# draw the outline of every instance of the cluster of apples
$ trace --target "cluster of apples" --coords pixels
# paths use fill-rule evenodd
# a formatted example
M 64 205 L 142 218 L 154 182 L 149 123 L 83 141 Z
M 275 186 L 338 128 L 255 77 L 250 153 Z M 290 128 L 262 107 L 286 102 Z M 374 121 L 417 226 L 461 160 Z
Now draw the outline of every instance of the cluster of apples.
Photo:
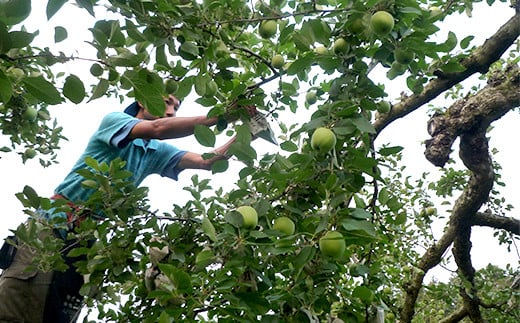
M 327 231 L 319 240 L 319 248 L 322 254 L 328 257 L 335 259 L 340 258 L 344 253 L 346 245 L 343 235 L 338 231 L 331 230 L 333 231 Z M 256 210 L 252 207 L 248 205 L 244 205 L 237 208 L 237 210 L 242 216 L 243 223 L 242 226 L 247 229 L 254 229 L 258 224 L 258 215 Z M 293 235 L 295 232 L 295 223 L 288 217 L 284 216 L 280 216 L 273 221 L 273 229 L 279 231 L 282 235 L 287 236 Z
M 322 254 L 328 257 L 335 259 L 340 258 L 344 253 L 346 245 L 343 235 L 338 231 L 332 230 L 326 232 L 319 240 L 319 248 Z M 311 147 L 319 153 L 321 154 L 325 154 L 331 151 L 334 147 L 336 143 L 336 137 L 334 133 L 331 129 L 324 127 L 318 127 L 313 133 L 311 137 Z M 237 211 L 242 215 L 242 227 L 248 229 L 253 229 L 257 227 L 258 223 L 258 213 L 252 206 L 246 205 L 242 205 L 237 208 Z M 280 216 L 273 221 L 272 229 L 279 231 L 282 235 L 287 236 L 293 235 L 295 233 L 296 227 L 293 220 L 286 216 Z

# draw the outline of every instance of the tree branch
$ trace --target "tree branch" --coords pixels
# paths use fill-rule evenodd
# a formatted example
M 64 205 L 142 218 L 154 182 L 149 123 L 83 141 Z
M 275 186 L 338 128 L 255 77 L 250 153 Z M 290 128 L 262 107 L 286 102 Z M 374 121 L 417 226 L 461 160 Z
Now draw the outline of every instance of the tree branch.
M 442 135 L 446 133 L 460 133 L 460 157 L 467 168 L 472 172 L 468 184 L 456 201 L 452 211 L 447 229 L 437 244 L 429 248 L 419 261 L 418 266 L 422 271 L 413 274 L 409 282 L 405 283 L 405 301 L 401 310 L 401 318 L 403 322 L 411 322 L 414 315 L 414 308 L 426 272 L 439 263 L 444 251 L 454 242 L 454 248 L 453 252 L 458 268 L 459 273 L 463 278 L 471 283 L 470 295 L 463 291 L 462 296 L 465 309 L 472 320 L 478 322 L 482 319 L 479 310 L 479 303 L 473 283 L 474 272 L 470 257 L 471 244 L 470 240 L 472 219 L 479 209 L 488 198 L 494 182 L 494 175 L 491 158 L 488 151 L 488 143 L 485 135 L 488 127 L 498 113 L 494 105 L 488 113 L 479 114 L 474 111 L 486 111 L 492 103 L 479 105 L 471 104 L 471 110 L 464 99 L 452 105 L 446 114 L 446 122 L 448 126 L 432 130 L 435 135 Z M 481 96 L 488 97 L 480 93 L 486 93 L 485 89 L 477 93 L 476 97 Z M 461 127 L 459 123 L 471 125 L 466 127 Z
M 459 322 L 465 317 L 469 314 L 465 308 L 466 307 L 462 307 L 458 309 L 450 314 L 450 315 L 439 321 L 439 323 L 452 323 Z
M 473 53 L 460 63 L 467 69 L 461 72 L 446 74 L 441 77 L 432 80 L 424 89 L 420 94 L 405 97 L 402 101 L 392 106 L 392 110 L 387 114 L 382 115 L 374 121 L 374 126 L 378 134 L 387 126 L 394 121 L 409 114 L 433 99 L 443 92 L 477 72 L 483 73 L 487 71 L 490 65 L 501 57 L 506 50 L 517 40 L 520 35 L 520 14 L 516 13 L 513 17 L 500 28 L 491 38 L 487 39 L 485 43 Z
M 437 113 L 428 121 L 428 131 L 432 138 L 426 141 L 426 147 L 425 156 L 433 165 L 442 167 L 449 159 L 452 144 L 460 134 L 471 130 L 476 127 L 485 127 L 490 126 L 491 122 L 498 119 L 520 104 L 520 92 L 518 89 L 520 82 L 520 68 L 516 65 L 510 65 L 503 71 L 497 71 L 488 79 L 488 85 L 473 96 L 464 98 L 458 101 L 454 104 L 444 113 Z M 477 167 L 481 164 L 477 159 L 473 164 Z M 471 158 L 472 152 L 469 150 L 467 158 Z
M 477 212 L 472 219 L 472 225 L 482 226 L 486 226 L 491 227 L 497 229 L 502 229 L 516 235 L 520 235 L 520 220 L 510 217 L 500 216 L 485 212 Z

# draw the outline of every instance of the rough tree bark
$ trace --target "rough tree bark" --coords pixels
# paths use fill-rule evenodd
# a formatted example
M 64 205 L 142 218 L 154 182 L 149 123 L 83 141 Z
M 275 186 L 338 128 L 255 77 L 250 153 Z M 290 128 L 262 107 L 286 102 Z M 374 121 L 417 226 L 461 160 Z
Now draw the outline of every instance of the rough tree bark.
M 480 225 L 507 230 L 516 235 L 520 229 L 520 221 L 513 219 L 478 211 L 486 201 L 493 186 L 494 175 L 485 135 L 489 125 L 520 104 L 520 94 L 519 87 L 520 75 L 518 66 L 509 66 L 503 71 L 499 71 L 491 76 L 486 87 L 473 96 L 465 98 L 457 102 L 444 113 L 434 115 L 428 124 L 428 130 L 432 138 L 428 140 L 425 154 L 428 160 L 437 166 L 443 166 L 448 161 L 454 140 L 460 136 L 460 158 L 471 173 L 470 179 L 465 189 L 458 198 L 451 213 L 449 223 L 442 237 L 424 253 L 417 265 L 420 270 L 413 273 L 409 281 L 404 282 L 405 300 L 400 311 L 402 322 L 411 322 L 415 312 L 415 306 L 426 272 L 440 263 L 443 254 L 453 243 L 453 252 L 460 276 L 469 282 L 472 287 L 468 290 L 460 290 L 464 306 L 447 317 L 445 322 L 455 322 L 467 316 L 474 322 L 483 322 L 480 310 L 481 304 L 474 286 L 473 281 L 475 271 L 471 263 L 471 226 Z M 393 121 L 407 115 L 433 99 L 443 92 L 475 73 L 486 73 L 491 65 L 501 57 L 517 40 L 520 34 L 520 15 L 517 11 L 514 16 L 508 21 L 490 38 L 460 63 L 467 68 L 462 72 L 447 74 L 436 73 L 437 78 L 432 80 L 420 94 L 402 97 L 401 101 L 393 106 L 389 113 L 379 116 L 373 124 L 378 134 Z
M 430 247 L 422 257 L 417 266 L 422 272 L 414 273 L 410 281 L 405 284 L 406 297 L 401 312 L 402 322 L 412 322 L 415 304 L 426 272 L 438 264 L 443 253 L 453 243 L 453 253 L 460 277 L 472 286 L 460 291 L 464 307 L 451 318 L 469 316 L 473 322 L 483 322 L 480 310 L 481 303 L 474 285 L 474 269 L 471 262 L 471 227 L 475 225 L 485 225 L 519 234 L 520 221 L 483 212 L 477 212 L 487 200 L 494 183 L 494 174 L 491 157 L 489 153 L 486 132 L 491 123 L 500 118 L 513 108 L 520 106 L 520 68 L 514 64 L 501 71 L 497 71 L 490 78 L 486 87 L 473 96 L 464 98 L 456 102 L 444 113 L 434 114 L 427 127 L 432 138 L 426 142 L 426 158 L 436 166 L 444 166 L 448 159 L 452 150 L 452 145 L 456 138 L 460 136 L 460 158 L 471 173 L 469 181 L 463 192 L 457 199 L 451 214 L 447 229 L 437 244 Z

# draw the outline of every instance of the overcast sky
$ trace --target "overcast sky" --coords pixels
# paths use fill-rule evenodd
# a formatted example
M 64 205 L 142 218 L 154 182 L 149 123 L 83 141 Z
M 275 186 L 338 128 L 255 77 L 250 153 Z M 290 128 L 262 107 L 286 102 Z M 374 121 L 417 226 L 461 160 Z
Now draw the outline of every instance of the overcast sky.
M 0 221 L 0 240 L 8 235 L 9 231 L 25 220 L 21 204 L 13 194 L 21 191 L 25 185 L 32 186 L 41 196 L 50 196 L 81 153 L 90 136 L 106 113 L 121 110 L 133 100 L 126 100 L 122 105 L 115 97 L 76 105 L 69 102 L 52 108 L 53 115 L 64 128 L 64 135 L 70 140 L 62 142 L 58 158 L 59 164 L 43 169 L 35 158 L 24 165 L 18 155 L 1 153 L 0 166 L 4 174 L 0 192 L 4 207 Z M 37 39 L 43 44 L 47 44 L 53 51 L 53 32 L 55 24 L 65 26 L 69 33 L 69 40 L 56 46 L 70 56 L 72 48 L 76 49 L 78 56 L 92 58 L 96 54 L 85 42 L 92 38 L 87 28 L 92 25 L 92 19 L 85 17 L 86 13 L 67 4 L 64 12 L 60 11 L 50 22 L 46 22 L 44 6 L 46 2 L 33 0 L 33 24 L 27 24 L 27 28 L 30 33 L 40 27 L 40 35 Z M 492 147 L 498 149 L 499 153 L 494 157 L 503 167 L 503 181 L 508 185 L 503 191 L 507 201 L 516 207 L 513 216 L 520 217 L 518 211 L 520 204 L 520 172 L 518 172 L 518 144 L 520 117 L 519 112 L 512 112 L 494 124 L 494 128 L 490 134 Z M 418 177 L 424 171 L 436 172 L 435 168 L 425 160 L 423 153 L 425 147 L 420 143 L 428 138 L 426 127 L 427 118 L 425 112 L 426 106 L 404 119 L 397 121 L 387 128 L 378 139 L 378 145 L 388 142 L 405 147 L 404 160 L 408 166 L 408 171 Z M 497 30 L 514 13 L 506 4 L 497 3 L 491 8 L 482 2 L 476 6 L 473 19 L 467 19 L 464 15 L 447 21 L 447 26 L 453 26 L 452 31 L 456 32 L 459 40 L 468 35 L 476 35 L 473 45 L 480 44 Z M 184 171 L 177 182 L 156 176 L 149 177 L 142 185 L 149 187 L 152 207 L 161 211 L 169 211 L 172 203 L 182 203 L 191 196 L 181 188 L 191 184 L 190 178 L 196 171 Z M 508 262 L 515 264 L 519 261 L 516 253 L 507 254 L 502 246 L 497 253 L 495 240 L 490 229 L 475 229 L 473 241 L 474 255 L 478 254 L 474 264 L 478 269 L 490 262 L 501 264 Z M 213 176 L 212 186 L 217 187 L 233 183 L 241 163 L 232 160 L 232 168 L 225 173 Z M 65 71 L 76 74 L 88 79 L 88 70 L 90 63 L 73 62 L 62 66 Z M 178 147 L 204 153 L 208 149 L 200 146 L 194 139 L 183 139 L 174 141 Z M 179 115 L 197 115 L 206 112 L 188 99 L 184 102 Z M 388 84 L 387 88 L 395 99 L 405 87 L 403 79 L 397 79 Z M 276 147 L 262 140 L 257 140 L 253 144 L 260 156 L 264 153 L 274 151 Z M 440 106 L 448 106 L 454 102 L 438 99 L 431 103 Z M 199 176 L 210 177 L 210 172 L 199 172 Z M 0 138 L 0 145 L 6 145 L 6 138 Z M 85 19 L 85 23 L 78 23 L 77 19 Z M 219 138 L 219 142 L 224 142 L 228 138 Z M 74 24 L 71 24 L 71 17 L 75 17 Z

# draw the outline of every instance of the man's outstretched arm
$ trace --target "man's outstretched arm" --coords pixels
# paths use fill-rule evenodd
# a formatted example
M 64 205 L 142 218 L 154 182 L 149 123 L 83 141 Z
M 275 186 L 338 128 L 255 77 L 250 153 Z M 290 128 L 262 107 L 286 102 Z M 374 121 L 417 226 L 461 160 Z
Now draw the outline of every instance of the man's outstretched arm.
M 218 117 L 196 116 L 191 117 L 166 117 L 153 120 L 142 120 L 134 126 L 129 135 L 129 139 L 141 138 L 144 139 L 172 139 L 189 136 L 193 134 L 196 125 L 214 126 L 218 121 Z M 256 113 L 256 108 L 252 106 L 248 106 L 239 108 L 245 109 L 250 116 L 254 116 Z M 231 114 L 224 117 L 229 123 L 238 119 L 238 114 Z
M 210 170 L 212 166 L 215 162 L 219 160 L 227 159 L 230 157 L 226 155 L 231 145 L 236 139 L 236 136 L 223 145 L 210 152 L 216 155 L 212 157 L 205 160 L 201 154 L 191 152 L 187 152 L 181 159 L 177 165 L 177 168 L 182 169 L 201 169 Z

